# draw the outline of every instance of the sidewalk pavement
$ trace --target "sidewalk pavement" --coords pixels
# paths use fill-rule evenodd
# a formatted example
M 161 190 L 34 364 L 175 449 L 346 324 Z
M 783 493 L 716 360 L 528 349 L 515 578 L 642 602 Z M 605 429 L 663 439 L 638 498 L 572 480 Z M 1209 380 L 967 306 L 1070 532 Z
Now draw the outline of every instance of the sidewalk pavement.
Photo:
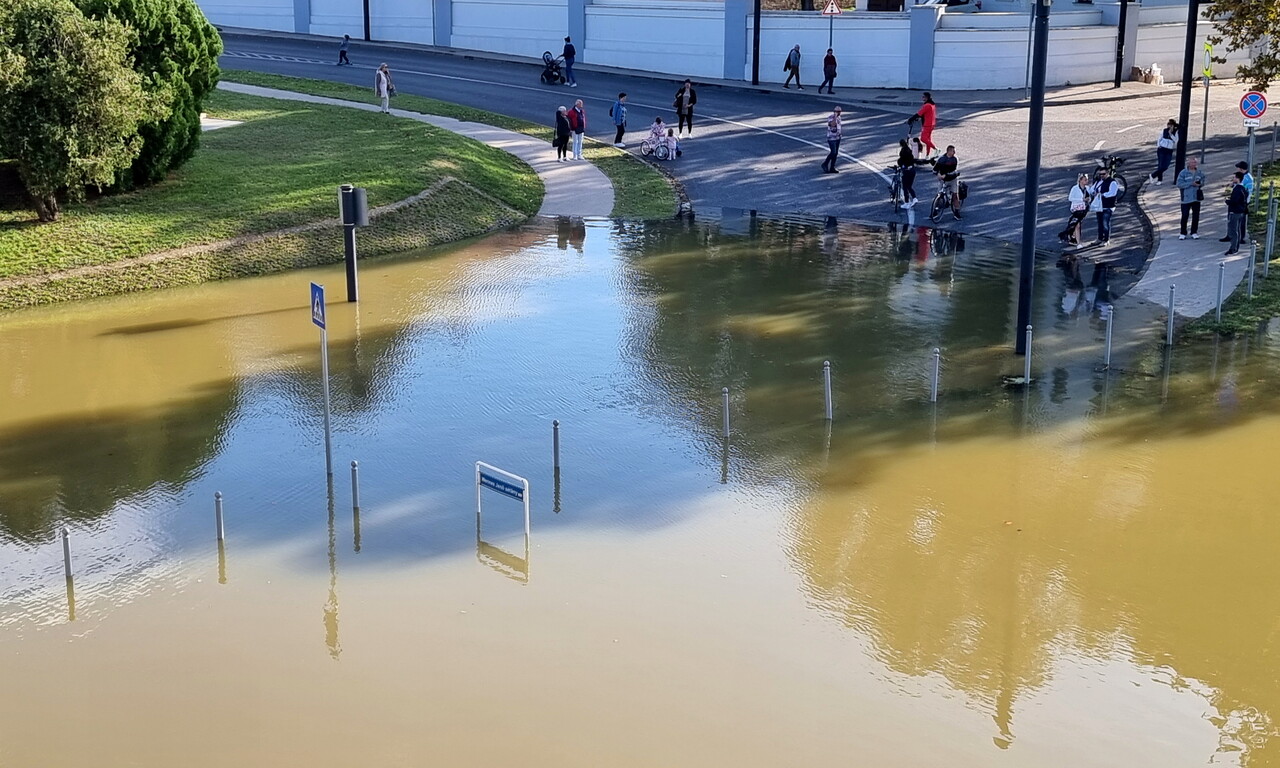
M 1175 286 L 1174 306 L 1175 314 L 1192 320 L 1214 310 L 1217 305 L 1219 264 L 1226 263 L 1223 291 L 1224 301 L 1245 278 L 1250 250 L 1244 243 L 1236 256 L 1224 256 L 1229 244 L 1218 241 L 1226 232 L 1226 204 L 1222 192 L 1239 158 L 1230 152 L 1208 152 L 1201 168 L 1206 175 L 1199 230 L 1200 239 L 1178 240 L 1181 212 L 1179 189 L 1174 185 L 1175 175 L 1166 172 L 1164 185 L 1158 186 L 1147 180 L 1139 191 L 1139 203 L 1152 221 L 1156 239 L 1154 251 L 1144 274 L 1127 295 L 1167 308 L 1170 286 Z
M 1047 88 L 1046 105 L 1081 105 L 1125 101 L 1136 99 L 1175 95 L 1180 92 L 1180 84 L 1156 85 L 1125 81 L 1118 89 L 1107 83 Z M 803 93 L 834 103 L 889 107 L 919 108 L 921 90 L 885 88 L 840 87 L 838 77 L 836 94 L 830 96 L 817 94 L 813 82 Z M 980 107 L 993 108 L 1019 108 L 1029 105 L 1023 89 L 1009 90 L 934 90 L 936 100 L 950 108 Z M 541 59 L 510 54 L 400 42 L 359 41 L 362 47 L 456 56 L 471 59 L 543 66 Z M 575 72 L 592 72 L 673 82 L 684 78 L 680 75 L 597 65 L 577 60 L 574 65 Z M 755 86 L 746 81 L 699 77 L 694 79 L 698 87 L 719 87 L 759 93 L 793 94 L 797 91 L 784 89 L 780 83 L 761 83 Z M 337 45 L 340 38 L 317 35 L 219 26 L 219 31 L 237 35 L 311 41 Z
M 557 162 L 550 144 L 516 132 L 488 125 L 461 121 L 451 118 L 424 114 L 392 108 L 392 116 L 417 120 L 479 141 L 517 156 L 535 170 L 544 183 L 545 193 L 538 216 L 609 217 L 614 205 L 614 190 L 608 178 L 591 162 Z M 378 112 L 380 106 L 269 88 L 224 82 L 217 86 L 226 91 L 285 100 L 292 100 Z

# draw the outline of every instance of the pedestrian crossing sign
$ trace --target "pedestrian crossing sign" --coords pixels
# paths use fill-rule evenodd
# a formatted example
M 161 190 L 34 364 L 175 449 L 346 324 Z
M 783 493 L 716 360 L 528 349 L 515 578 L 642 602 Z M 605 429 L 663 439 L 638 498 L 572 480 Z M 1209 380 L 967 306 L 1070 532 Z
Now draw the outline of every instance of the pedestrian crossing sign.
M 828 0 L 824 9 L 821 15 L 830 16 L 840 15 L 842 12 L 837 0 Z

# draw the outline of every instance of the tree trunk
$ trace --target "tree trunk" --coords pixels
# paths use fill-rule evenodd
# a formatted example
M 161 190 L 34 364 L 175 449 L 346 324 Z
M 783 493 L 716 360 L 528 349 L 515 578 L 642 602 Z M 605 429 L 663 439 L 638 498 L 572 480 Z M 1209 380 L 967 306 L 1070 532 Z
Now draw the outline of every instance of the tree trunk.
M 60 209 L 58 201 L 55 195 L 40 195 L 32 194 L 31 197 L 33 204 L 38 216 L 39 221 L 44 222 L 50 222 L 57 221 L 59 217 Z
M 801 11 L 812 11 L 816 10 L 814 0 L 801 0 Z

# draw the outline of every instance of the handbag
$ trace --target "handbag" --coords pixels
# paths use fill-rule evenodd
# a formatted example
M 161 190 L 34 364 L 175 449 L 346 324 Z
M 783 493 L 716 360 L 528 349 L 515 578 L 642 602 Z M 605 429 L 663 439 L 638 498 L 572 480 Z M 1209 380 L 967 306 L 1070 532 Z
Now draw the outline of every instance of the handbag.
M 1196 201 L 1203 201 L 1204 197 L 1202 188 L 1197 187 L 1196 192 Z
M 393 84 L 389 84 L 387 88 L 387 96 L 391 97 L 396 95 L 396 89 Z

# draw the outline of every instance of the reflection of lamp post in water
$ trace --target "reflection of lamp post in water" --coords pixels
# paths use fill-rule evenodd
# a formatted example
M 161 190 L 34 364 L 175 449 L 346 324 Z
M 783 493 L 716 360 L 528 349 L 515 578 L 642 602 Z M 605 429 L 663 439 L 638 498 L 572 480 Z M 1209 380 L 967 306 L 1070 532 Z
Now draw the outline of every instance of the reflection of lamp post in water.
M 336 660 L 340 657 L 341 649 L 338 632 L 338 602 L 336 590 L 337 571 L 335 523 L 335 507 L 331 474 L 328 485 L 328 560 L 330 577 L 328 598 L 324 607 L 323 621 L 325 626 L 326 645 L 328 646 L 331 657 Z

